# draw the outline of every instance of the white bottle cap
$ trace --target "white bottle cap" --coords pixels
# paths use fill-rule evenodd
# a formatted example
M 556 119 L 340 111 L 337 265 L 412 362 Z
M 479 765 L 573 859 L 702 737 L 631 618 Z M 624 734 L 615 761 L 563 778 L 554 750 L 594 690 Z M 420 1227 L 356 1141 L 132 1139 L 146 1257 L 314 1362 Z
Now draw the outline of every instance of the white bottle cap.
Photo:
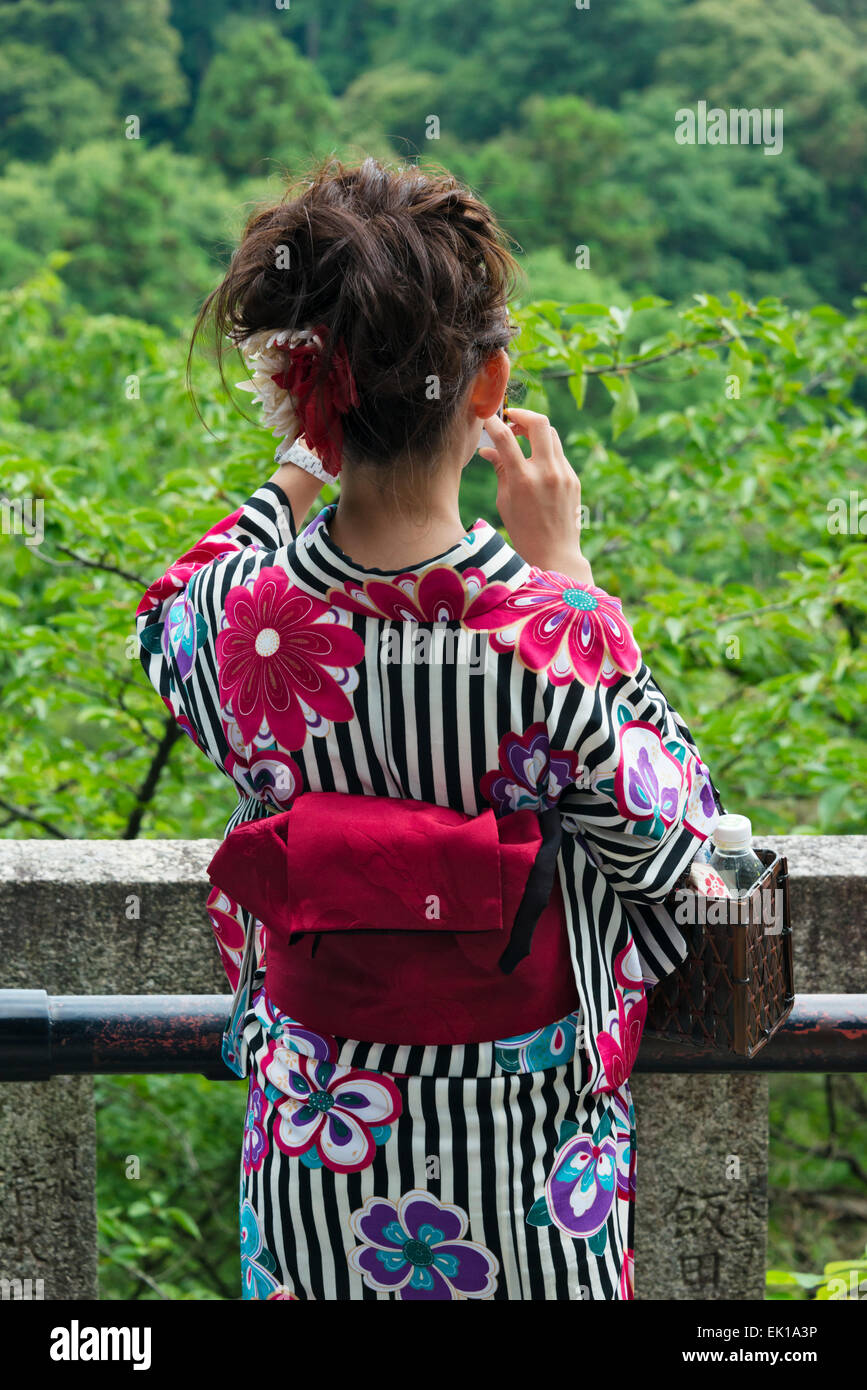
M 713 830 L 712 835 L 714 844 L 720 851 L 738 851 L 750 849 L 752 832 L 751 823 L 748 817 L 737 814 L 723 814 L 719 818 Z

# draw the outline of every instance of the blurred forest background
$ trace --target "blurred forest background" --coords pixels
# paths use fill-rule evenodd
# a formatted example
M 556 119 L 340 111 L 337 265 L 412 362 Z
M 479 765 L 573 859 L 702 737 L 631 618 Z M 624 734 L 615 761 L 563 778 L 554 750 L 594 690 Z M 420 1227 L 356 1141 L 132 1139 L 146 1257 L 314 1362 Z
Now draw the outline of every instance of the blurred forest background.
M 0 835 L 19 837 L 221 836 L 233 802 L 226 785 L 164 714 L 139 668 L 131 618 L 142 588 L 270 473 L 274 441 L 221 394 L 208 361 L 195 366 L 204 430 L 184 392 L 183 365 L 193 318 L 257 199 L 280 196 L 283 174 L 327 153 L 443 163 L 494 206 L 525 270 L 513 364 L 526 406 L 550 413 L 583 480 L 586 548 L 598 583 L 621 597 L 645 657 L 694 732 L 729 808 L 751 814 L 756 833 L 867 833 L 867 496 L 861 497 L 867 453 L 867 303 L 863 295 L 867 132 L 867 9 L 857 0 L 601 0 L 582 12 L 569 0 L 296 0 L 286 9 L 258 0 L 0 0 L 0 710 Z M 100 1206 L 104 1297 L 237 1298 L 235 1191 L 244 1088 L 166 1077 L 100 1081 Z M 858 1256 L 867 1234 L 864 1077 L 773 1078 L 770 1264 L 805 1276 L 774 1278 L 772 1296 L 812 1296 L 828 1261 Z M 677 144 L 674 113 L 701 100 L 720 107 L 783 108 L 784 149 Z M 465 520 L 497 519 L 491 468 L 479 459 L 466 470 Z M 143 1155 L 143 1181 L 126 1181 L 121 1154 Z M 29 507 L 42 506 L 44 537 L 25 534 Z

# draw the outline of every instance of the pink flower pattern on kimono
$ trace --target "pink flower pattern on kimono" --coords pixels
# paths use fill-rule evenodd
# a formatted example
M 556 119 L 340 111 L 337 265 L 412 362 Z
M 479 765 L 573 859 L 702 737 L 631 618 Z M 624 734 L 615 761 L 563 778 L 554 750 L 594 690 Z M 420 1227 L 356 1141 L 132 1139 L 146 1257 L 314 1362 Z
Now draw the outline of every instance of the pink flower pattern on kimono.
M 623 1262 L 621 1268 L 621 1274 L 619 1294 L 621 1300 L 634 1300 L 634 1250 L 628 1246 L 623 1253 Z
M 632 1071 L 640 1043 L 648 1006 L 635 944 L 631 937 L 629 942 L 617 956 L 614 965 L 617 986 L 615 990 L 616 1012 L 609 1015 L 606 1027 L 596 1035 L 596 1044 L 603 1070 L 602 1079 L 593 1087 L 594 1093 L 619 1090 L 627 1081 Z
M 390 1125 L 402 1112 L 402 1098 L 391 1076 L 306 1058 L 271 1042 L 261 1066 L 268 1083 L 264 1094 L 275 1103 L 274 1140 L 280 1150 L 314 1168 L 323 1165 L 338 1173 L 358 1172 L 371 1164 L 378 1143 L 385 1143 L 391 1134 Z
M 486 773 L 479 784 L 482 796 L 493 805 L 497 816 L 525 809 L 544 810 L 556 805 L 564 790 L 578 778 L 581 769 L 576 753 L 551 748 L 546 724 L 537 721 L 521 734 L 509 732 L 501 740 L 499 746 L 499 769 Z
M 362 640 L 327 604 L 291 584 L 283 568 L 263 566 L 251 589 L 243 583 L 229 590 L 224 607 L 224 627 L 216 640 L 221 705 L 230 709 L 245 744 L 275 741 L 290 752 L 303 746 L 309 730 L 325 734 L 330 721 L 347 721 L 354 716 L 348 694 L 359 681 L 355 668 L 365 654 Z
M 236 751 L 235 740 L 240 732 L 235 721 L 224 717 L 221 721 L 229 743 L 229 750 L 223 764 L 225 770 L 245 795 L 271 806 L 278 811 L 288 810 L 303 789 L 302 777 L 299 767 L 290 754 L 283 752 L 275 745 L 269 748 L 240 744 L 240 752 Z
M 628 1085 L 624 1085 L 621 1089 L 612 1093 L 615 1140 L 617 1148 L 617 1191 L 619 1199 L 634 1203 L 636 1194 L 636 1148 L 634 1140 L 635 1122 L 635 1114 Z
M 500 583 L 488 584 L 482 571 L 471 568 L 459 572 L 450 566 L 442 565 L 429 568 L 421 575 L 406 571 L 393 579 L 380 578 L 363 581 L 346 580 L 343 587 L 331 589 L 327 595 L 330 603 L 357 613 L 399 621 L 459 621 L 466 622 L 492 603 L 505 599 L 510 592 L 507 585 Z
M 241 906 L 215 885 L 210 891 L 206 904 L 206 908 L 217 943 L 223 966 L 232 989 L 236 990 L 244 949 L 244 922 Z M 256 921 L 254 926 L 255 936 L 254 947 L 260 967 L 264 963 L 265 941 L 265 928 L 261 922 Z
M 515 652 L 525 667 L 534 672 L 545 672 L 553 685 L 562 686 L 577 680 L 591 687 L 612 685 L 624 675 L 634 675 L 639 669 L 642 657 L 623 615 L 620 600 L 591 585 L 579 585 L 565 575 L 532 569 L 530 579 L 494 605 L 466 615 L 463 622 L 472 629 L 492 632 L 491 644 L 497 652 Z
M 382 1293 L 395 1293 L 400 1301 L 448 1301 L 489 1298 L 496 1289 L 500 1263 L 490 1250 L 466 1237 L 469 1223 L 467 1213 L 459 1206 L 443 1203 L 421 1188 L 404 1193 L 397 1203 L 372 1195 L 350 1217 L 350 1228 L 361 1243 L 348 1253 L 349 1267 L 363 1277 L 365 1285 Z
M 136 610 L 136 617 L 160 605 L 171 594 L 184 590 L 192 577 L 198 570 L 227 554 L 239 551 L 244 548 L 241 541 L 226 533 L 239 521 L 244 511 L 239 507 L 232 514 L 216 523 L 200 540 L 197 544 L 173 563 L 162 576 L 148 587 Z
M 609 1017 L 607 1028 L 596 1035 L 596 1043 L 601 1058 L 604 1074 L 601 1083 L 594 1086 L 594 1092 L 607 1091 L 619 1087 L 629 1078 L 637 1055 L 648 1007 L 646 995 L 642 986 L 641 994 L 630 998 L 617 990 L 617 1012 Z

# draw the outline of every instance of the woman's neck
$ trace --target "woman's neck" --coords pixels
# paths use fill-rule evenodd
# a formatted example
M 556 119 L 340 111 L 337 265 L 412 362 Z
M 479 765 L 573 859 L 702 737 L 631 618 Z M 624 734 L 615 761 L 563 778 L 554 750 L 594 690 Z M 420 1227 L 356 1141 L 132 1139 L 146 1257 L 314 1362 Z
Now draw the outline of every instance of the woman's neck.
M 341 481 L 341 493 L 336 513 L 329 526 L 330 538 L 348 557 L 364 568 L 391 570 L 407 567 L 440 554 L 454 546 L 465 533 L 458 505 L 460 469 L 443 467 L 430 474 L 426 493 L 420 498 L 396 494 L 388 484 L 374 479 L 369 471 L 345 467 Z

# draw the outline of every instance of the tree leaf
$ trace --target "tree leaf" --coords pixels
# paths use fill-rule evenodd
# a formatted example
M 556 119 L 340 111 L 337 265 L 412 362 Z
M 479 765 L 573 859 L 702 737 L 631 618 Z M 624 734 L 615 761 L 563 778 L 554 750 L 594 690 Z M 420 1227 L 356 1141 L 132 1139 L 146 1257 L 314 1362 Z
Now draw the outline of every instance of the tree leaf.
M 640 407 L 638 397 L 630 377 L 623 377 L 624 385 L 615 402 L 611 417 L 613 438 L 617 439 L 638 416 Z

